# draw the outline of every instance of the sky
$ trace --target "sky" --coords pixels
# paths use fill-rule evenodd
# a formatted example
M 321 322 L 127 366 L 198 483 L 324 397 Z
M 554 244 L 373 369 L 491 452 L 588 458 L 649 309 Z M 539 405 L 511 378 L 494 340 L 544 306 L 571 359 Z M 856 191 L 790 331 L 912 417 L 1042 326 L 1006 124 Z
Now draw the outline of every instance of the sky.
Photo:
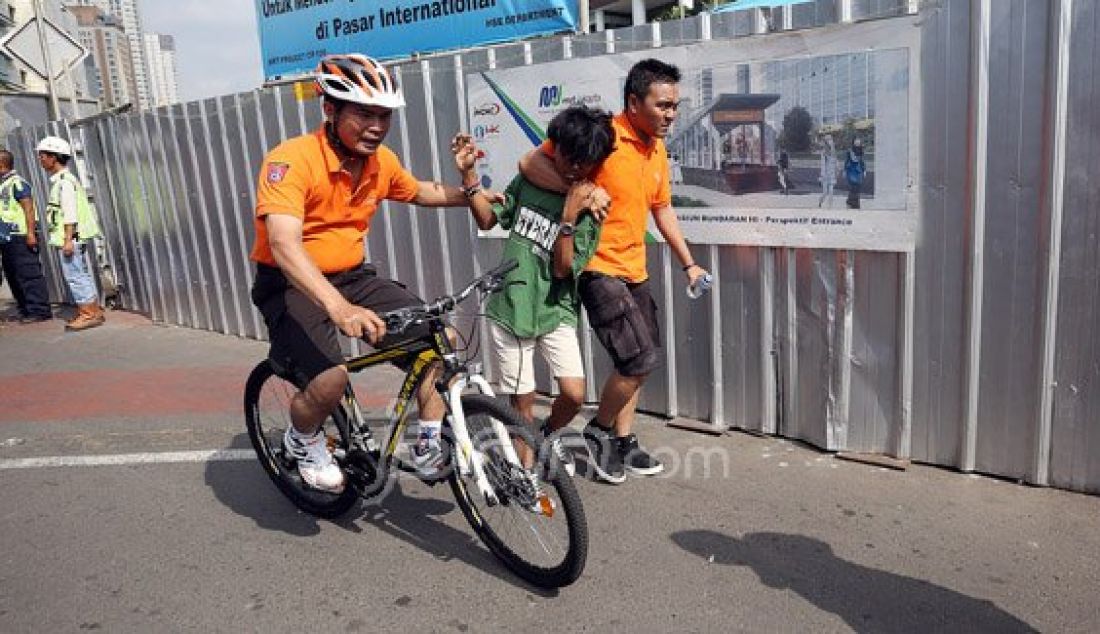
M 263 73 L 260 58 L 259 40 L 254 2 L 242 0 L 205 0 L 186 2 L 175 0 L 138 0 L 144 31 L 172 35 L 175 40 L 180 99 L 186 101 L 250 90 L 263 84 Z

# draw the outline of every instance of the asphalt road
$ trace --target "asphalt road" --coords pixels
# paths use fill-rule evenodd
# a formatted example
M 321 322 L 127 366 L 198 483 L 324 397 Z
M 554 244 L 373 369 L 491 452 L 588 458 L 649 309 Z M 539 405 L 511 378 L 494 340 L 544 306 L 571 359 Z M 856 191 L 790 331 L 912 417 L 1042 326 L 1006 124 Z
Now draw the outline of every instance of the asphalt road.
M 618 631 L 873 632 L 1094 632 L 1100 630 L 1100 499 L 920 466 L 899 472 L 842 461 L 794 442 L 735 433 L 714 437 L 679 431 L 649 417 L 639 423 L 639 436 L 675 467 L 664 477 L 631 480 L 619 487 L 579 482 L 592 537 L 587 569 L 577 584 L 550 594 L 528 586 L 509 573 L 476 541 L 445 487 L 431 488 L 407 478 L 382 505 L 358 508 L 341 521 L 320 521 L 300 513 L 281 496 L 247 452 L 248 447 L 240 412 L 241 387 L 248 370 L 265 352 L 264 344 L 207 333 L 154 326 L 138 316 L 112 313 L 107 326 L 78 335 L 62 333 L 60 322 L 0 328 L 0 632 L 322 631 L 351 632 L 401 627 L 416 631 L 463 632 L 514 630 Z M 389 394 L 397 374 L 384 372 L 360 385 L 368 394 Z M 65 466 L 65 460 L 107 461 L 111 466 Z M 204 460 L 211 450 L 231 450 Z

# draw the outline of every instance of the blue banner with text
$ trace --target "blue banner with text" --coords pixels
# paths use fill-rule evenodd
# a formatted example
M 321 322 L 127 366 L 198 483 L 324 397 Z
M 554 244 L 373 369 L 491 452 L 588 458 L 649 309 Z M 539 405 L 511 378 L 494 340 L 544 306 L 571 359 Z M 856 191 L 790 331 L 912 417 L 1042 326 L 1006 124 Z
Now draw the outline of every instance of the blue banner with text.
M 255 0 L 265 78 L 272 79 L 312 71 L 322 56 L 338 53 L 362 53 L 382 60 L 406 57 L 410 55 L 508 41 L 534 35 L 574 30 L 577 23 L 577 1 L 571 0 Z

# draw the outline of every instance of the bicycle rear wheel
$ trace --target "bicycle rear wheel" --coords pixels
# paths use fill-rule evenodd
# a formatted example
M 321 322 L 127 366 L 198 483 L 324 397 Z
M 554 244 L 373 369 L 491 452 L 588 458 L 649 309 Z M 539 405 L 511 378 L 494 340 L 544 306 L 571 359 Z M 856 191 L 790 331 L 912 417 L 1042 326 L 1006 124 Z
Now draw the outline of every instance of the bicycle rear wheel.
M 357 502 L 358 494 L 350 482 L 340 494 L 334 494 L 318 490 L 306 485 L 299 475 L 295 460 L 286 453 L 283 443 L 283 435 L 290 423 L 289 407 L 291 399 L 299 389 L 293 383 L 275 373 L 269 361 L 265 359 L 254 368 L 247 381 L 244 400 L 244 410 L 248 434 L 263 468 L 281 492 L 303 511 L 324 518 L 333 518 L 345 513 Z M 346 414 L 339 407 L 323 424 L 327 435 L 334 436 L 342 443 L 335 419 Z
M 490 506 L 480 493 L 472 476 L 462 476 L 456 466 L 450 476 L 450 484 L 464 515 L 481 540 L 506 566 L 526 581 L 543 588 L 558 588 L 573 583 L 583 571 L 586 562 L 588 543 L 587 525 L 582 504 L 573 482 L 560 466 L 550 469 L 539 468 L 543 476 L 540 488 L 546 499 L 533 504 L 529 489 L 525 490 L 529 479 L 505 460 L 500 441 L 492 425 L 493 421 L 503 423 L 513 443 L 518 440 L 529 444 L 540 455 L 538 443 L 519 415 L 510 407 L 492 398 L 480 395 L 462 396 L 462 405 L 474 450 L 484 454 L 486 474 L 500 502 Z

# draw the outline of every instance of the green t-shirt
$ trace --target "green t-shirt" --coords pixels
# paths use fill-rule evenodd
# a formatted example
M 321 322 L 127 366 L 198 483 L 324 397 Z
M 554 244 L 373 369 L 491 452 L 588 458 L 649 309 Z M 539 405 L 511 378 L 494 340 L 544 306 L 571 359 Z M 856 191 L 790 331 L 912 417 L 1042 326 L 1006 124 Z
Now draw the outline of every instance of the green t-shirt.
M 574 237 L 573 276 L 563 279 L 553 279 L 553 247 L 557 236 L 565 199 L 563 195 L 538 188 L 518 174 L 505 190 L 505 204 L 493 206 L 500 227 L 509 231 L 502 260 L 516 259 L 518 267 L 508 274 L 506 288 L 490 297 L 486 314 L 521 338 L 537 337 L 551 332 L 562 324 L 576 326 L 578 318 L 579 298 L 577 291 L 577 278 L 595 251 L 600 228 L 590 213 L 584 213 L 578 220 Z

